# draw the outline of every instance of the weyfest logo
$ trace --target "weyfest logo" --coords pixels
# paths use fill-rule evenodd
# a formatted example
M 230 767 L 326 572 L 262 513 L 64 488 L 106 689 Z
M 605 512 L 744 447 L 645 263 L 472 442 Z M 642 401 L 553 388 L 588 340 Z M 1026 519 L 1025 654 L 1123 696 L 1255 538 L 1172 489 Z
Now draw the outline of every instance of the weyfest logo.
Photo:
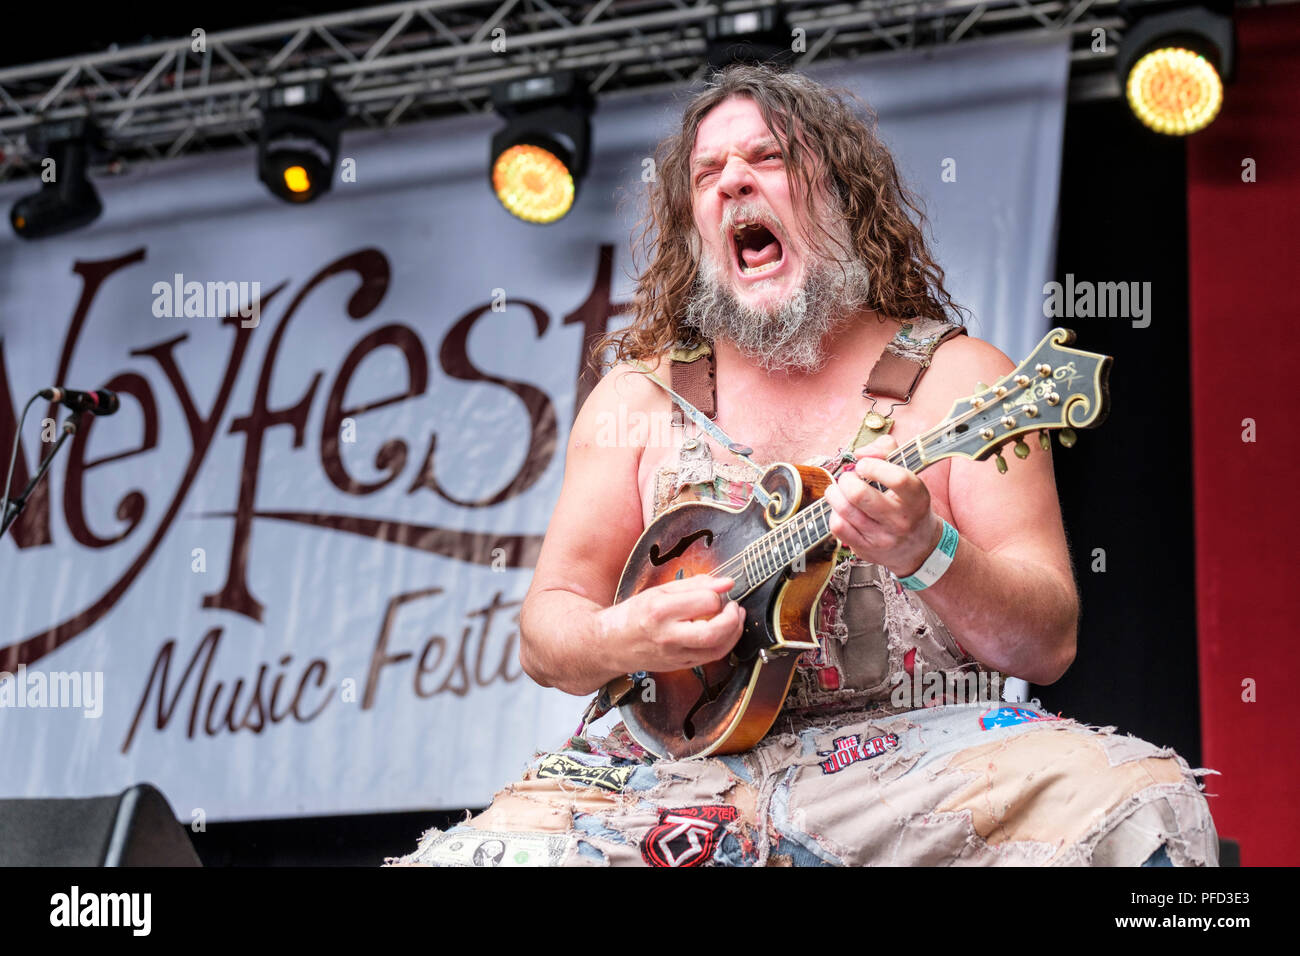
M 20 553 L 54 547 L 95 568 L 91 597 L 51 603 L 53 621 L 0 647 L 1 694 L 17 708 L 78 700 L 91 713 L 102 709 L 102 679 L 72 683 L 28 668 L 106 620 L 152 569 L 165 539 L 201 526 L 204 548 L 193 549 L 190 571 L 207 575 L 195 607 L 171 615 L 195 630 L 181 637 L 132 628 L 130 659 L 142 662 L 138 685 L 126 692 L 136 706 L 120 747 L 125 754 L 142 730 L 171 728 L 188 736 L 263 732 L 280 723 L 309 723 L 339 700 L 369 711 L 386 695 L 463 696 L 489 684 L 519 681 L 517 614 L 523 595 L 491 587 L 458 619 L 442 609 L 458 597 L 435 585 L 384 595 L 363 630 L 352 624 L 346 639 L 369 641 L 369 661 L 348 671 L 310 648 L 251 660 L 241 648 L 223 655 L 223 638 L 235 618 L 262 626 L 274 618 L 266 595 L 294 594 L 284 567 L 251 562 L 254 540 L 290 525 L 321 535 L 358 537 L 496 571 L 533 567 L 543 536 L 533 531 L 484 531 L 477 516 L 521 497 L 543 477 L 559 449 L 558 400 L 537 385 L 486 370 L 472 361 L 468 342 L 478 329 L 498 328 L 502 311 L 527 320 L 539 340 L 556 324 L 572 325 L 578 408 L 597 379 L 580 354 L 624 308 L 610 301 L 613 247 L 600 247 L 587 299 L 556 323 L 540 304 L 499 290 L 439 328 L 437 341 L 404 321 L 379 319 L 394 276 L 389 259 L 379 248 L 361 248 L 326 264 L 302 283 L 197 282 L 180 273 L 148 285 L 155 317 L 119 336 L 123 284 L 140 289 L 146 249 L 72 266 L 82 290 L 45 380 L 62 382 L 95 322 L 108 324 L 125 369 L 103 383 L 122 398 L 109 455 L 91 456 L 88 435 L 109 429 L 86 420 L 62 450 L 49 480 L 40 483 L 8 537 Z M 446 477 L 454 470 L 417 403 L 433 401 L 433 381 L 475 384 L 477 404 L 523 418 L 518 464 L 503 485 L 467 495 Z M 16 404 L 0 339 L 0 447 L 12 447 Z M 220 474 L 234 477 L 221 489 L 205 486 L 203 500 L 229 506 L 194 508 L 190 497 L 221 436 Z M 12 484 L 24 488 L 45 449 L 20 444 Z M 286 483 L 328 485 L 329 510 L 283 493 Z M 360 422 L 371 427 L 366 439 L 378 449 L 372 464 L 343 455 Z M 404 518 L 430 509 L 411 506 L 427 495 L 458 517 L 444 525 Z M 129 489 L 114 503 L 86 494 L 92 484 Z M 363 373 L 368 360 L 398 369 L 379 385 Z M 277 457 L 276 483 L 265 489 L 264 463 L 272 447 Z M 347 584 L 346 569 L 326 568 L 326 585 Z M 407 416 L 365 416 L 406 403 L 413 407 Z M 56 541 L 51 515 L 61 515 L 68 538 Z M 527 510 L 506 506 L 497 522 L 512 521 Z M 314 337 L 329 322 L 347 336 Z M 340 343 L 305 353 L 302 346 L 319 340 Z M 177 326 L 176 315 L 211 320 Z M 429 634 L 431 618 L 453 628 Z

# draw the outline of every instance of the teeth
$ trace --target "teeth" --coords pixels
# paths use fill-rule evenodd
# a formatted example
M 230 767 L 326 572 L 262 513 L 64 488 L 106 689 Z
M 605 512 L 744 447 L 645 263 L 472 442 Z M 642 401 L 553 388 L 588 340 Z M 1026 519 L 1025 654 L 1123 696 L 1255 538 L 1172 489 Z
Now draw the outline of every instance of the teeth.
M 760 274 L 771 270 L 780 265 L 783 260 L 779 259 L 758 267 L 750 267 L 742 266 L 741 269 L 742 274 L 748 276 Z

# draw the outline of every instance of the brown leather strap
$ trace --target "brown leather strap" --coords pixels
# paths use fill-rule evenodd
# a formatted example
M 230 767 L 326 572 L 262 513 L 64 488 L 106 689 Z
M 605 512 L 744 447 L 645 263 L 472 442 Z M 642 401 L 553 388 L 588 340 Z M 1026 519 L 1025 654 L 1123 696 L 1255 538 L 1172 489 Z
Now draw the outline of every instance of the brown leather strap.
M 674 358 L 670 366 L 670 386 L 711 420 L 716 417 L 716 387 L 714 355 L 711 350 L 689 361 L 684 361 Z M 681 407 L 673 403 L 673 426 L 684 426 L 685 420 Z
M 925 360 L 899 354 L 886 348 L 871 371 L 865 390 L 875 396 L 888 396 L 907 402 L 930 364 L 930 358 L 941 343 L 958 334 L 967 334 L 964 327 L 952 326 L 941 334 L 930 348 Z

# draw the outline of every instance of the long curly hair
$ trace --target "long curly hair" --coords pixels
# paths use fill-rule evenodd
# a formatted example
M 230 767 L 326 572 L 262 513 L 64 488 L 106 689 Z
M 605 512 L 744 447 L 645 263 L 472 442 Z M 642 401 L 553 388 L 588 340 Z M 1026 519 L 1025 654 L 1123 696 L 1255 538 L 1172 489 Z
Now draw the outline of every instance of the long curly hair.
M 663 353 L 678 341 L 697 337 L 682 319 L 699 269 L 700 242 L 696 230 L 690 181 L 690 158 L 700 123 L 713 108 L 735 95 L 752 100 L 779 142 L 792 193 L 801 202 L 806 220 L 828 236 L 813 207 L 818 192 L 828 191 L 831 209 L 845 218 L 853 248 L 849 252 L 868 266 L 871 288 L 866 306 L 885 316 L 901 319 L 930 317 L 963 324 L 963 307 L 955 304 L 944 286 L 944 273 L 931 256 L 922 232 L 926 220 L 919 199 L 902 184 L 892 156 L 877 134 L 876 112 L 848 91 L 829 89 L 802 75 L 765 66 L 737 64 L 718 72 L 684 110 L 680 132 L 660 142 L 653 161 L 657 176 L 648 184 L 646 209 L 633 235 L 633 256 L 646 263 L 637 280 L 630 325 L 600 338 L 589 358 L 596 369 L 630 359 L 648 359 Z M 824 171 L 824 182 L 813 182 L 818 170 Z M 856 114 L 849 103 L 859 104 L 863 115 Z

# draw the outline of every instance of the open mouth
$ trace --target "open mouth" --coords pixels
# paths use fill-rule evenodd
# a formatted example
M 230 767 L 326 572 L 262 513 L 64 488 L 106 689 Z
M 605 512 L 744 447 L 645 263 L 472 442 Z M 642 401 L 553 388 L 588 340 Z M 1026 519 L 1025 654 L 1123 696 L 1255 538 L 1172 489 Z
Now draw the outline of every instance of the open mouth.
M 741 275 L 748 277 L 761 275 L 774 270 L 780 266 L 784 258 L 783 246 L 774 233 L 761 223 L 740 223 L 732 231 L 732 239 L 736 262 Z

